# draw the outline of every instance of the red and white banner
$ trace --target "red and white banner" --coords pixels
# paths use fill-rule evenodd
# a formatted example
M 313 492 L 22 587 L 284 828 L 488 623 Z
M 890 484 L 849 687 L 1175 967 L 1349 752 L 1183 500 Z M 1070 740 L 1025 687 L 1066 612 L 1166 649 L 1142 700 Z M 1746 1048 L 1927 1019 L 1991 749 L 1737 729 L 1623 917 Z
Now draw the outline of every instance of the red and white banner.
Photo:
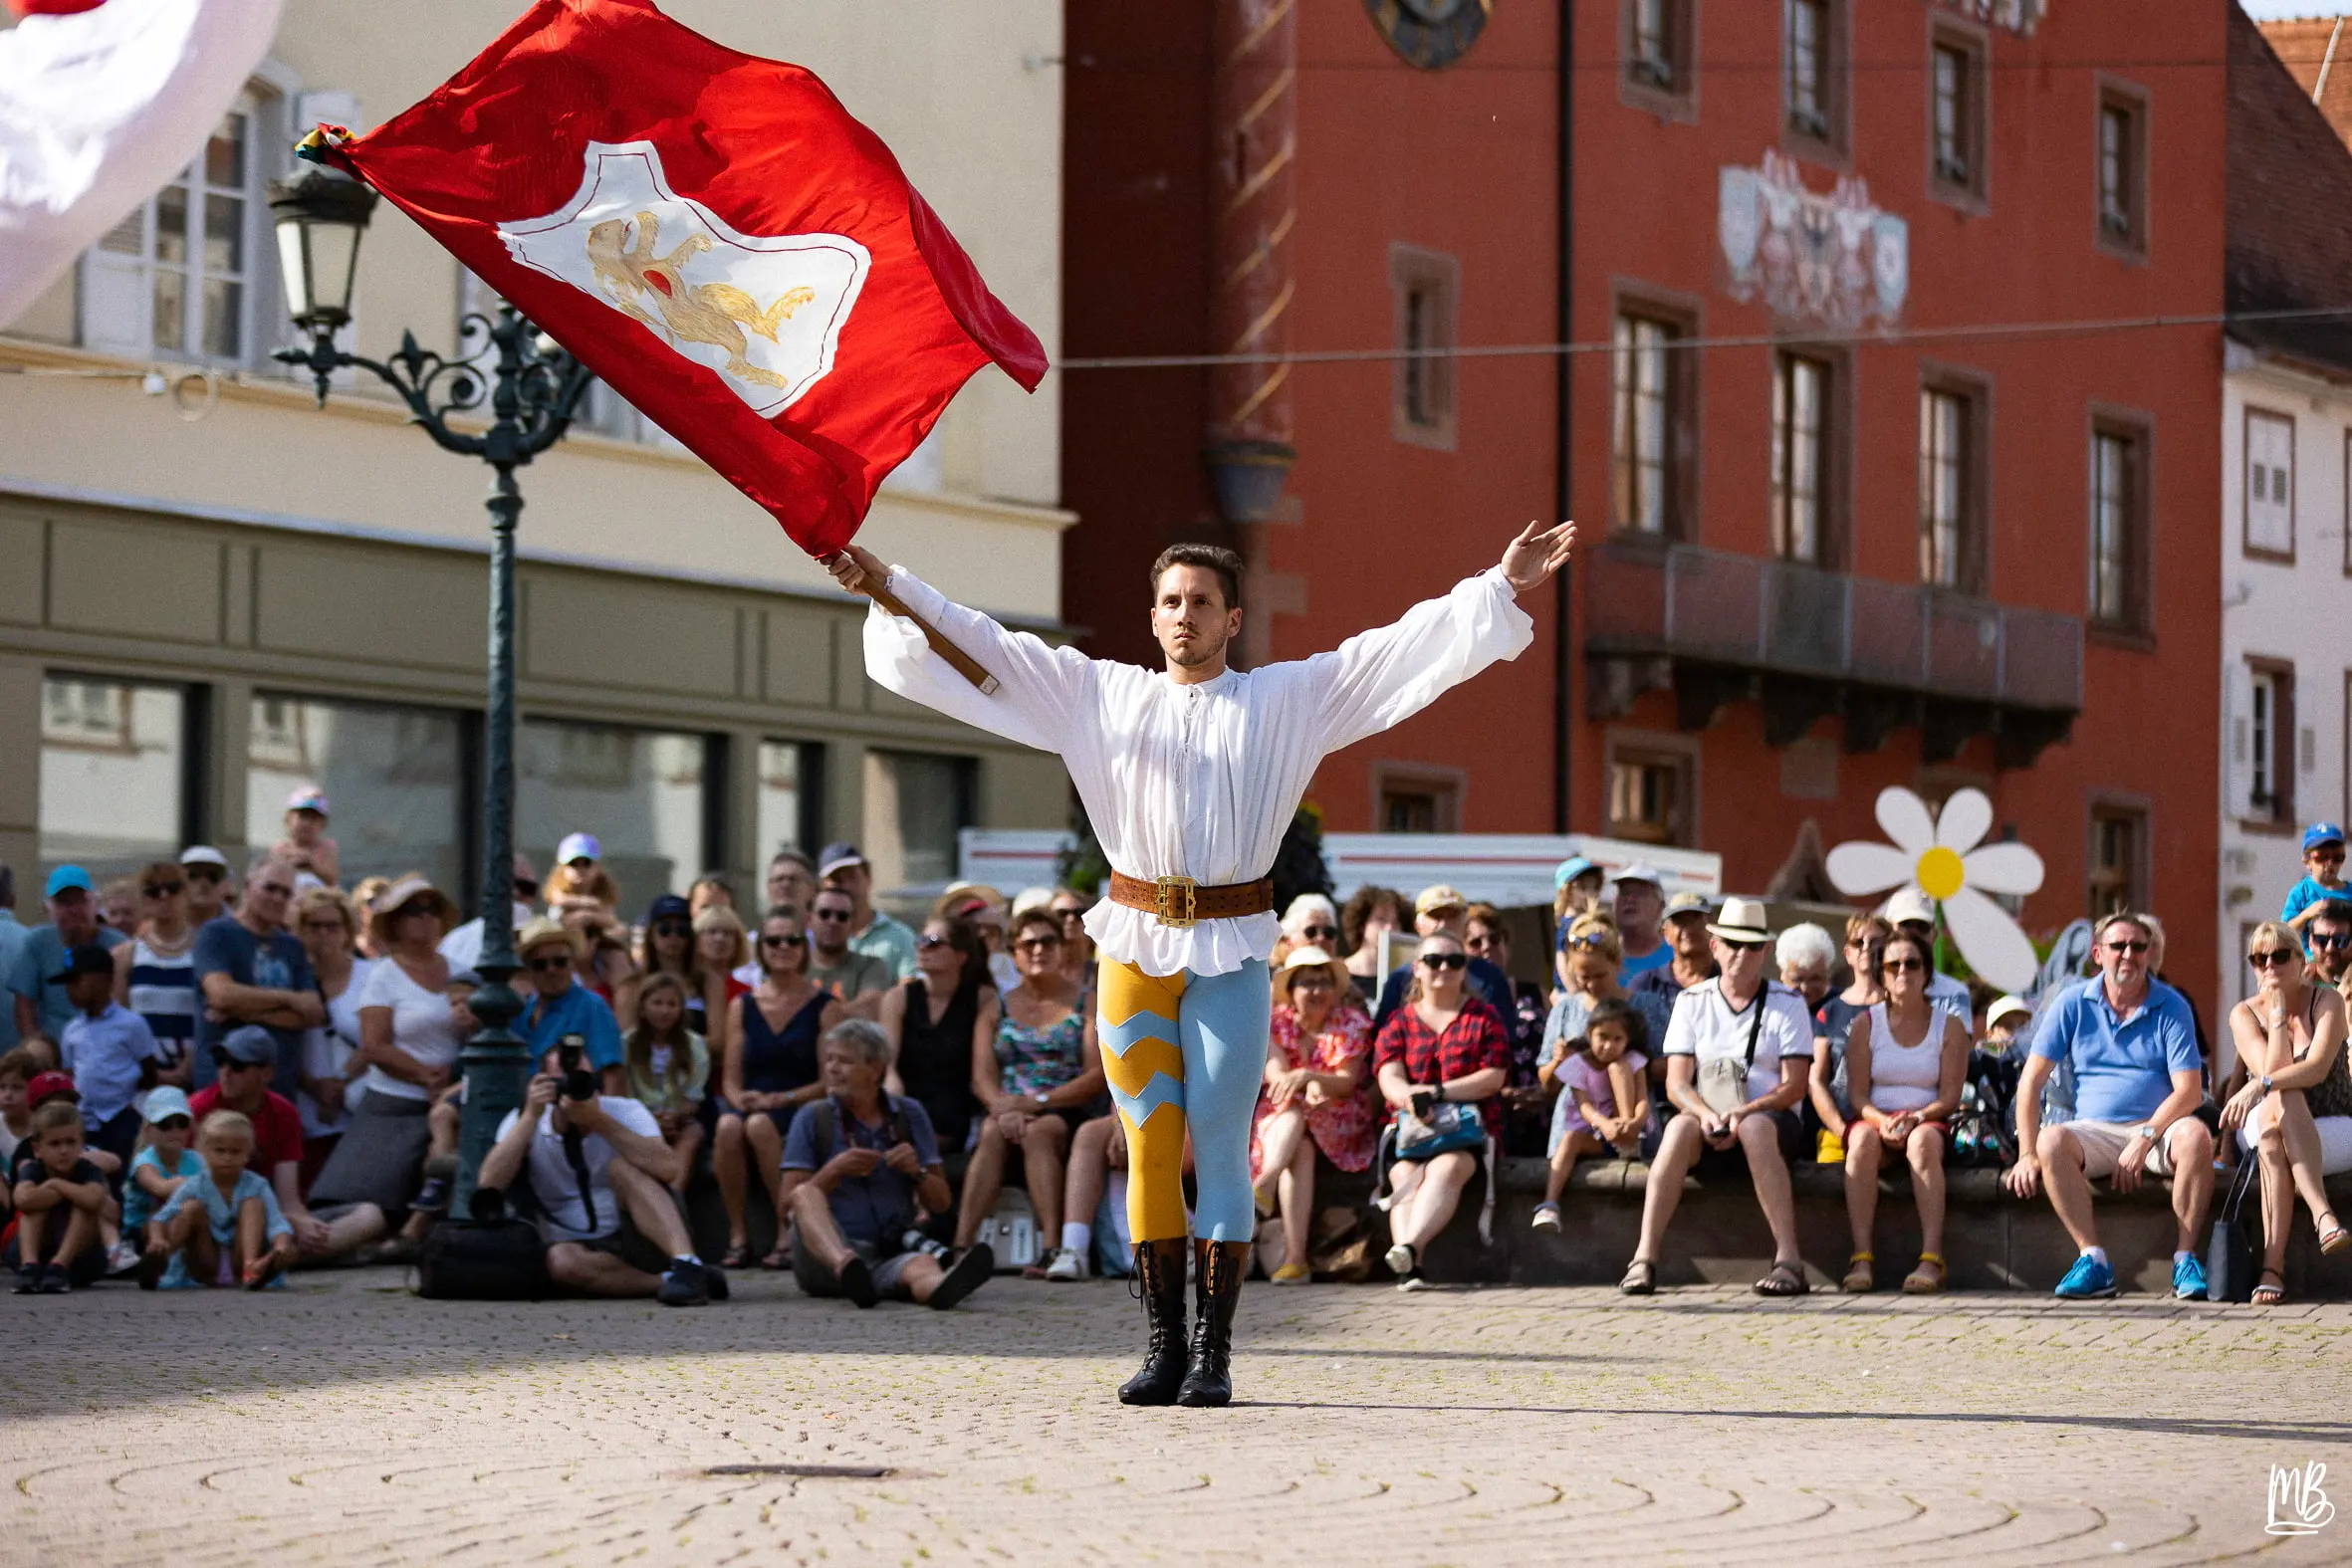
M 826 557 L 854 535 L 882 478 L 920 442 L 962 383 L 992 360 L 1032 391 L 1047 369 L 1043 345 L 997 299 L 883 144 L 807 69 L 732 52 L 665 17 L 649 0 L 540 0 L 499 39 L 427 99 L 360 138 L 333 141 L 327 156 L 375 187 L 635 406 L 773 515 L 812 556 Z
M 61 276 L 79 254 L 194 159 L 271 45 L 282 7 L 276 0 L 8 0 L 25 20 L 0 36 L 0 327 L 5 327 Z

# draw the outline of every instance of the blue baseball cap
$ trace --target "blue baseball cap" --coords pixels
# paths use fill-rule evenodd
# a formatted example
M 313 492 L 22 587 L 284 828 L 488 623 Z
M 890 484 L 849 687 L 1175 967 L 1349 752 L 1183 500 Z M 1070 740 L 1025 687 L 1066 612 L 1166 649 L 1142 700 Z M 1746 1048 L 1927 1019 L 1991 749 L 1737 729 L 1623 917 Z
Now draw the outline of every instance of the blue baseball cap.
M 1555 871 L 1554 880 L 1555 892 L 1580 877 L 1601 869 L 1595 862 L 1582 855 L 1574 855 L 1560 862 Z
M 600 859 L 600 844 L 594 836 L 582 832 L 576 832 L 566 836 L 559 845 L 555 857 L 557 864 L 568 864 L 578 860 L 594 861 Z
M 78 865 L 66 864 L 55 868 L 47 879 L 44 897 L 55 898 L 65 891 L 78 889 L 87 892 L 95 891 L 94 884 L 88 872 Z
M 2345 843 L 2346 837 L 2343 828 L 2334 823 L 2322 821 L 2311 824 L 2305 831 L 2302 840 L 2302 852 L 2307 854 L 2321 845 L 2332 842 L 2340 845 Z

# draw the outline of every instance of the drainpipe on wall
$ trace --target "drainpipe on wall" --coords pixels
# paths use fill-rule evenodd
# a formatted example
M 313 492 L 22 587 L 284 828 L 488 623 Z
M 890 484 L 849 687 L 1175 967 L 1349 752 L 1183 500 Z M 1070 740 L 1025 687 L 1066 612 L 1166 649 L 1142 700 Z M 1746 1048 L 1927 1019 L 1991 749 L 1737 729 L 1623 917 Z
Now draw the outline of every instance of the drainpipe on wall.
M 1556 141 L 1558 176 L 1556 240 L 1557 262 L 1557 342 L 1573 341 L 1572 238 L 1573 216 L 1572 114 L 1574 75 L 1573 0 L 1558 0 L 1558 121 Z M 1562 566 L 1554 581 L 1553 832 L 1560 835 L 1571 831 L 1571 735 L 1577 709 L 1571 683 L 1573 673 L 1571 561 Z M 1571 517 L 1571 357 L 1563 352 L 1555 357 L 1555 522 Z
M 1295 223 L 1296 0 L 1216 0 L 1209 158 L 1212 234 L 1211 336 L 1216 353 L 1281 353 L 1289 347 L 1288 321 L 1294 288 L 1288 243 Z M 1211 369 L 1203 455 L 1224 521 L 1235 529 L 1271 521 L 1294 457 L 1288 364 L 1222 364 Z

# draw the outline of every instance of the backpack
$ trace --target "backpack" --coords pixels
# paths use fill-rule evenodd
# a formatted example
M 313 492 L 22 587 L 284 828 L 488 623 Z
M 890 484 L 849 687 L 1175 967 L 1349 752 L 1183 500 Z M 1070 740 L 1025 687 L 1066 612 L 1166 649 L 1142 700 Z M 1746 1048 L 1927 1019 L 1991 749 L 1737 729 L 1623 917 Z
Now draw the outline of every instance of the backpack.
M 546 1262 L 546 1242 L 535 1225 L 525 1220 L 508 1218 L 484 1221 L 441 1221 L 425 1232 L 416 1266 L 415 1293 L 430 1299 L 540 1300 L 552 1293 Z

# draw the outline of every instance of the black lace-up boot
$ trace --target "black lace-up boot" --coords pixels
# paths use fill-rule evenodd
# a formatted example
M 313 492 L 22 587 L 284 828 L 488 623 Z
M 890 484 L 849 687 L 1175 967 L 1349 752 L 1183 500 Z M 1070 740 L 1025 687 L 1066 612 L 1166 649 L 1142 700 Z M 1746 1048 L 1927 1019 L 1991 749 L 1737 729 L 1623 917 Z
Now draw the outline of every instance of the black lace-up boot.
M 1118 1389 L 1118 1400 L 1130 1406 L 1167 1406 L 1175 1403 L 1187 1373 L 1184 1302 L 1186 1239 L 1179 1237 L 1135 1244 L 1135 1275 L 1146 1314 L 1150 1337 L 1142 1368 Z
M 1197 1315 L 1190 1348 L 1190 1364 L 1176 1402 L 1186 1407 L 1224 1407 L 1232 1398 L 1230 1363 L 1232 1329 L 1241 1287 L 1252 1254 L 1252 1242 L 1195 1240 Z

